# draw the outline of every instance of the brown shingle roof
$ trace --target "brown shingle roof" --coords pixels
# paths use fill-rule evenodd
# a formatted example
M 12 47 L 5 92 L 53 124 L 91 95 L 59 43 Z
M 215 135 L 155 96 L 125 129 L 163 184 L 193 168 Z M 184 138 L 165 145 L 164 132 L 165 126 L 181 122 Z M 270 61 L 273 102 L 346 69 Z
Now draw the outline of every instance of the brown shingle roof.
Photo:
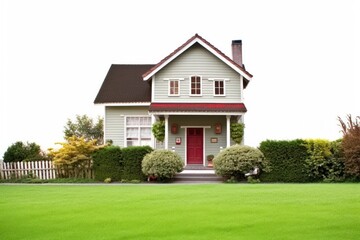
M 96 104 L 106 103 L 110 103 L 151 102 L 151 82 L 147 81 L 143 81 L 142 74 L 147 71 L 154 66 L 153 64 L 141 65 L 122 65 L 112 64 L 109 70 L 94 102 Z

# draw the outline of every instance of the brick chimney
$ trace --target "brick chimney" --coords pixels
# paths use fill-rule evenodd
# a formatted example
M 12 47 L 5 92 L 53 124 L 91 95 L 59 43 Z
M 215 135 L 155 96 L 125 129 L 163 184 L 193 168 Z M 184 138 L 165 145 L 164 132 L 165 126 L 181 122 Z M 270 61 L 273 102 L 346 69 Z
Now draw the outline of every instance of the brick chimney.
M 233 40 L 232 43 L 232 55 L 233 61 L 240 65 L 242 67 L 243 67 L 242 56 L 242 40 Z

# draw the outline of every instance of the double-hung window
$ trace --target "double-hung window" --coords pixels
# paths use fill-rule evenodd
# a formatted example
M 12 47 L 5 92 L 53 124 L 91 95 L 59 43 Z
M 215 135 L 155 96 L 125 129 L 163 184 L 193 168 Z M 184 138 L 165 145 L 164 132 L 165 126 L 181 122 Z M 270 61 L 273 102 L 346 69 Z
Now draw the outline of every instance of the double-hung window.
M 179 80 L 177 79 L 172 79 L 170 80 L 169 81 L 169 96 L 179 96 L 179 92 L 180 88 L 179 85 Z
M 190 81 L 190 95 L 194 96 L 199 95 L 200 97 L 201 93 L 201 77 L 199 76 L 191 76 Z
M 151 117 L 147 116 L 134 117 L 132 116 L 130 117 L 126 117 L 126 146 L 142 146 L 151 145 Z
M 225 81 L 223 80 L 214 80 L 214 95 L 217 96 L 224 96 L 225 94 Z
M 213 82 L 213 95 L 216 96 L 225 96 L 226 94 L 226 82 L 230 80 L 227 78 L 209 78 L 208 80 Z

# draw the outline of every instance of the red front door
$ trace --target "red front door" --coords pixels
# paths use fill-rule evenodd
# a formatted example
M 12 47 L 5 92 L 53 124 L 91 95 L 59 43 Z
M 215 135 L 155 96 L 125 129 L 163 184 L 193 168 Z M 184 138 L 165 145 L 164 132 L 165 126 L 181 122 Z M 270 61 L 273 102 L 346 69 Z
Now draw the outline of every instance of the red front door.
M 203 164 L 203 128 L 188 128 L 187 131 L 187 164 Z

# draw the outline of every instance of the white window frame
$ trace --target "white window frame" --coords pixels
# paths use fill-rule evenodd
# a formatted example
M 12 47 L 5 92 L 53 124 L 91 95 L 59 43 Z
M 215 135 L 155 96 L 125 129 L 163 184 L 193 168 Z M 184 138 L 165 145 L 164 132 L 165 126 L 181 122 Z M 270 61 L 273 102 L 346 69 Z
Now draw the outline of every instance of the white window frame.
M 169 97 L 173 97 L 173 96 L 175 97 L 180 96 L 181 88 L 181 81 L 185 79 L 183 78 L 165 78 L 162 80 L 167 81 L 168 81 L 168 91 L 167 89 L 168 93 L 167 91 Z M 171 94 L 170 87 L 171 81 L 178 81 L 178 94 Z
M 202 76 L 200 75 L 191 75 L 189 78 L 189 96 L 202 96 L 203 91 L 202 86 Z M 192 77 L 199 77 L 200 79 L 200 94 L 192 94 Z
M 152 136 L 151 129 L 152 125 L 151 124 L 151 116 L 147 115 L 129 115 L 124 117 L 124 146 L 127 147 L 128 147 L 128 141 L 127 134 L 128 128 L 137 128 L 137 138 L 138 144 L 132 146 L 147 146 L 147 145 L 151 146 L 151 134 Z M 149 125 L 141 125 L 140 123 L 136 125 L 127 125 L 127 119 L 129 118 L 150 118 Z M 149 139 L 142 139 L 141 136 L 141 128 L 150 128 L 150 135 Z M 149 144 L 145 145 L 141 145 L 141 142 L 146 140 L 149 141 Z M 131 141 L 130 139 L 129 141 Z
M 180 96 L 180 80 L 178 79 L 169 79 L 168 84 L 168 96 Z M 172 94 L 171 91 L 171 82 L 177 82 L 178 86 L 178 93 L 176 94 Z
M 210 78 L 207 80 L 212 81 L 213 81 L 213 96 L 216 97 L 222 97 L 226 96 L 226 82 L 230 80 L 226 78 Z M 218 81 L 222 81 L 223 83 L 223 94 L 216 94 L 215 86 L 215 82 Z

